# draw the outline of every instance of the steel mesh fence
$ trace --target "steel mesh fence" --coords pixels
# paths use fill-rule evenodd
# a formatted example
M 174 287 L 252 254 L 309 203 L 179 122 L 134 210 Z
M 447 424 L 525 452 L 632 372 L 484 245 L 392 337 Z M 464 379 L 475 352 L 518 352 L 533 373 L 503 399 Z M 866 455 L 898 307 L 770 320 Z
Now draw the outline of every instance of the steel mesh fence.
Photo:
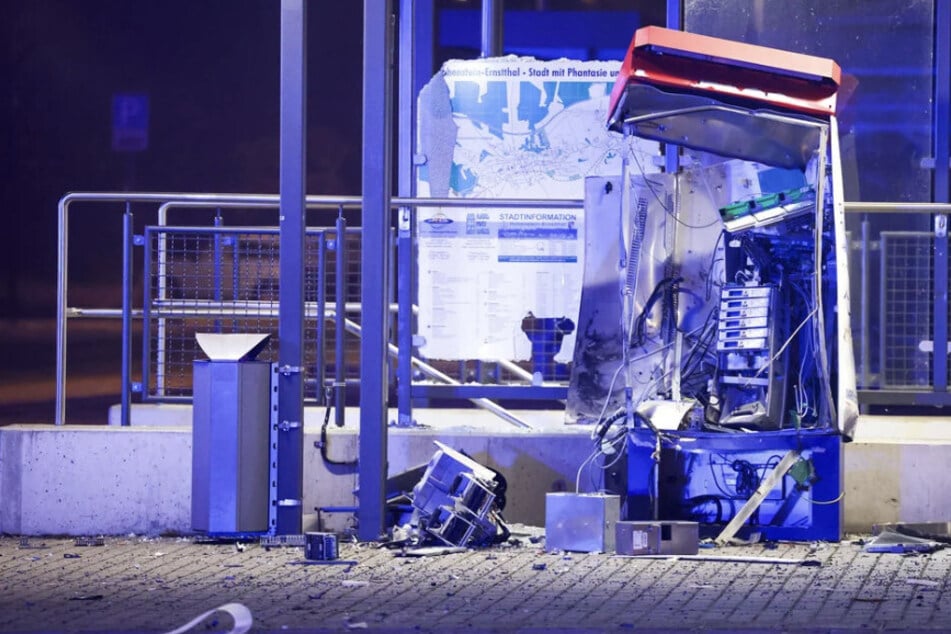
M 931 355 L 924 344 L 933 340 L 933 237 L 929 232 L 881 232 L 883 294 L 881 298 L 881 329 L 880 364 L 883 387 L 897 388 L 930 386 L 931 382 Z
M 192 393 L 192 364 L 205 357 L 196 342 L 196 333 L 270 333 L 269 343 L 257 358 L 264 361 L 276 362 L 279 348 L 279 233 L 276 228 L 242 227 L 149 227 L 146 231 L 146 286 L 143 306 L 146 339 L 142 399 L 150 401 L 190 400 Z M 348 324 L 342 332 L 344 351 L 341 365 L 344 380 L 353 384 L 359 381 L 360 338 L 346 329 L 360 326 L 361 258 L 359 229 L 347 230 L 339 273 L 336 229 L 307 229 L 304 250 L 304 340 L 305 400 L 323 404 L 327 388 L 335 382 L 337 369 L 335 308 L 339 283 Z M 571 366 L 553 361 L 557 346 L 547 342 L 535 354 L 533 360 L 502 364 L 493 360 L 430 360 L 426 361 L 459 383 L 512 384 L 531 382 L 533 374 L 547 380 L 566 380 Z M 395 386 L 395 361 L 391 359 L 391 380 Z M 423 373 L 415 373 L 415 380 L 430 380 Z M 396 342 L 394 314 L 391 341 Z M 327 318 L 318 320 L 322 307 Z
M 192 362 L 204 357 L 196 343 L 195 333 L 267 333 L 272 337 L 257 359 L 276 362 L 279 345 L 279 237 L 276 229 L 223 229 L 154 227 L 147 230 L 147 281 L 144 308 L 148 344 L 144 396 L 148 399 L 190 398 L 192 390 Z M 305 399 L 322 401 L 325 378 L 335 373 L 334 355 L 337 333 L 333 321 L 337 274 L 335 229 L 310 230 L 306 231 L 304 250 L 304 327 Z M 359 234 L 346 232 L 343 278 L 344 302 L 353 302 L 360 294 Z M 358 378 L 359 340 L 345 332 L 345 378 Z M 318 315 L 324 306 L 329 317 L 321 325 Z M 347 313 L 349 318 L 358 320 L 360 316 Z

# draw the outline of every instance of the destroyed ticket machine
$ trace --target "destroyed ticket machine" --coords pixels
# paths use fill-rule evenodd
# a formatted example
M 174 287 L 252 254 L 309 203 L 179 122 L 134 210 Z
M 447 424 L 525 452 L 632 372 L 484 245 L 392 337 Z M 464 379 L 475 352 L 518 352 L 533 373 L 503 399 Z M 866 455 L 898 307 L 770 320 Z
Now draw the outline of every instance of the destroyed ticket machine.
M 619 178 L 589 177 L 585 191 L 586 257 L 578 332 L 567 404 L 568 420 L 593 423 L 600 437 L 619 436 L 621 427 L 629 439 L 628 492 L 625 513 L 628 519 L 699 519 L 711 524 L 726 523 L 791 450 L 803 450 L 796 470 L 809 476 L 779 476 L 779 493 L 771 491 L 753 518 L 781 537 L 828 537 L 841 531 L 841 504 L 821 511 L 804 498 L 838 495 L 842 484 L 841 441 L 851 436 L 857 417 L 842 184 L 835 113 L 841 72 L 833 60 L 656 27 L 636 31 L 611 94 L 608 127 L 629 138 L 660 142 L 668 155 L 664 173 L 632 151 Z

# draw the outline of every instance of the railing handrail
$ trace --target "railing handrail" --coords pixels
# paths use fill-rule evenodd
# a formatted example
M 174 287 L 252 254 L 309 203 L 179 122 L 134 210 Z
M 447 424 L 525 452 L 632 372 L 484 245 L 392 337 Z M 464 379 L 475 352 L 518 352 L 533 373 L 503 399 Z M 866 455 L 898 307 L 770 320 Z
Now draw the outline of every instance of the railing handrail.
M 902 213 L 919 214 L 923 213 L 936 214 L 951 214 L 951 204 L 945 203 L 905 202 L 856 202 L 845 202 L 843 206 L 846 213 Z

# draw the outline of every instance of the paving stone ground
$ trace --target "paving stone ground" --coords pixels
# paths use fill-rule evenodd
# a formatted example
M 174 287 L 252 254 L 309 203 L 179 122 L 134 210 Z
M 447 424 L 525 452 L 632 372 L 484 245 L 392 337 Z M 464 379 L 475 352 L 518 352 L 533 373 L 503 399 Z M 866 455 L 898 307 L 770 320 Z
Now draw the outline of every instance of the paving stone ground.
M 809 564 L 639 559 L 600 554 L 550 554 L 524 539 L 521 547 L 498 547 L 424 558 L 399 557 L 375 544 L 340 544 L 340 560 L 333 564 L 307 564 L 301 548 L 263 548 L 256 544 L 198 543 L 189 538 L 106 537 L 102 546 L 77 546 L 74 538 L 0 537 L 0 632 L 159 632 L 173 630 L 205 611 L 235 601 L 250 608 L 255 632 L 312 631 L 439 632 L 574 632 L 703 630 L 832 632 L 850 630 L 951 631 L 951 548 L 928 555 L 869 554 L 854 542 L 733 546 L 700 551 L 711 557 L 769 557 L 784 561 L 806 560 Z M 227 631 L 232 620 L 220 612 L 191 631 Z

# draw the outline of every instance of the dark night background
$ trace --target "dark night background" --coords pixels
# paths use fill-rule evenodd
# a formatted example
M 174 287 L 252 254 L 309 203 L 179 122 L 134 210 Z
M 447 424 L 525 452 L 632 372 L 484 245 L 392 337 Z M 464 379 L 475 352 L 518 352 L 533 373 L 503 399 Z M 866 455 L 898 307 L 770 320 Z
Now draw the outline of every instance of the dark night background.
M 0 119 L 3 123 L 2 184 L 0 204 L 5 222 L 0 310 L 6 317 L 48 315 L 55 307 L 56 202 L 68 191 L 277 192 L 278 171 L 280 1 L 176 0 L 130 2 L 126 0 L 0 0 Z M 362 2 L 313 3 L 309 9 L 308 192 L 359 194 Z M 150 98 L 149 146 L 144 152 L 126 153 L 112 151 L 112 96 L 117 93 L 144 93 Z M 116 213 L 98 222 L 88 216 L 77 221 L 75 239 L 100 241 L 104 250 L 118 249 Z M 87 276 L 69 280 L 78 287 L 95 283 L 104 270 L 83 266 Z
M 274 193 L 278 191 L 280 1 L 271 0 L 0 0 L 0 137 L 4 142 L 0 162 L 0 211 L 4 220 L 0 265 L 0 425 L 18 422 L 52 422 L 55 368 L 57 201 L 69 191 L 134 191 Z M 311 2 L 308 12 L 308 193 L 360 194 L 362 2 Z M 70 217 L 69 306 L 110 307 L 120 306 L 121 206 L 87 207 Z M 105 423 L 108 406 L 118 402 L 120 353 L 117 320 L 71 320 L 68 332 L 67 421 Z M 112 150 L 112 99 L 116 93 L 148 94 L 150 111 L 148 149 L 125 154 Z

